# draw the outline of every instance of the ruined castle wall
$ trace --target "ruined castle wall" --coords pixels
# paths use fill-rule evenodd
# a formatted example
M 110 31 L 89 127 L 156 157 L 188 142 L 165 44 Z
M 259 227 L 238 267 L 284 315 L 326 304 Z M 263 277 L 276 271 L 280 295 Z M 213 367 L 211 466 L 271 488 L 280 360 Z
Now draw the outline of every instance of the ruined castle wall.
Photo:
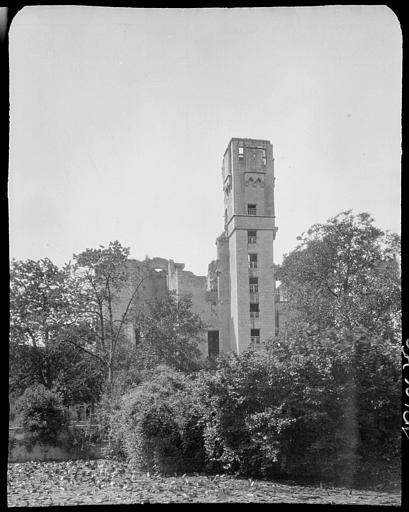
M 177 274 L 178 286 L 178 296 L 186 295 L 190 297 L 192 302 L 192 311 L 200 316 L 204 324 L 204 330 L 201 337 L 202 339 L 200 346 L 203 355 L 207 356 L 207 336 L 206 331 L 209 329 L 218 329 L 218 324 L 216 302 L 212 303 L 211 296 L 207 290 L 207 276 L 196 276 L 191 272 L 182 270 L 178 270 Z
M 226 237 L 223 235 L 217 239 L 217 251 L 218 263 L 217 268 L 218 272 L 217 283 L 217 308 L 219 323 L 220 349 L 223 352 L 230 352 L 232 349 L 230 339 L 230 283 L 229 250 L 228 241 Z
M 140 284 L 139 288 L 132 302 L 132 309 L 136 311 L 143 311 L 147 304 L 156 298 L 164 298 L 167 294 L 167 274 L 163 271 L 150 273 L 149 277 L 145 278 L 140 285 L 141 280 L 147 272 L 147 268 L 144 262 L 133 260 L 128 260 L 126 268 L 128 279 L 126 284 L 122 289 L 117 300 L 115 301 L 113 314 L 115 320 L 120 320 L 126 309 L 130 300 L 138 285 Z M 130 322 L 130 315 L 124 327 L 124 331 L 131 342 L 135 341 L 135 334 L 132 326 Z
M 147 262 L 150 268 L 157 271 L 150 271 L 150 275 L 141 284 L 132 304 L 133 309 L 142 312 L 150 301 L 166 297 L 169 291 L 175 293 L 177 297 L 188 295 L 192 302 L 192 311 L 200 316 L 204 324 L 204 329 L 201 335 L 202 340 L 200 348 L 204 356 L 207 356 L 207 329 L 219 330 L 217 298 L 217 290 L 212 291 L 208 289 L 208 276 L 197 276 L 191 272 L 183 270 L 184 264 L 161 258 L 153 258 Z M 147 269 L 146 263 L 130 259 L 127 263 L 128 282 L 121 291 L 119 298 L 115 305 L 114 318 L 120 320 L 135 289 Z M 128 322 L 124 327 L 127 336 L 131 342 L 135 340 L 135 335 L 132 324 Z

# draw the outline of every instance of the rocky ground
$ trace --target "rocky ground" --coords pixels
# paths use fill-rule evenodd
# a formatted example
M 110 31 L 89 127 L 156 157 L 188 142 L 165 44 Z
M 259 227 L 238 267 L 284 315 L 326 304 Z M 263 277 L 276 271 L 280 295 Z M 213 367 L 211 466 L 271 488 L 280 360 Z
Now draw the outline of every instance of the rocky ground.
M 168 503 L 206 503 L 225 502 L 336 504 L 378 505 L 401 506 L 400 490 L 386 492 L 318 486 L 307 486 L 289 482 L 277 482 L 243 479 L 222 475 L 210 476 L 186 475 L 175 477 L 166 477 L 137 472 L 123 463 L 110 460 L 95 460 L 93 461 L 39 462 L 14 463 L 8 464 L 8 506 L 33 506 L 111 504 Z

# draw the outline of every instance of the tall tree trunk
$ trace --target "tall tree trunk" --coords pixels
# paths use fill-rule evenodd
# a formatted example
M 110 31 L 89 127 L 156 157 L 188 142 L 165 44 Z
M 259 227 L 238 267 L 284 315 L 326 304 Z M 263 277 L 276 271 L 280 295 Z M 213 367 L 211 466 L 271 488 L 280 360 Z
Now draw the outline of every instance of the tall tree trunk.
M 112 365 L 111 361 L 109 361 L 108 366 L 108 385 L 110 389 L 112 386 L 113 375 L 112 374 Z

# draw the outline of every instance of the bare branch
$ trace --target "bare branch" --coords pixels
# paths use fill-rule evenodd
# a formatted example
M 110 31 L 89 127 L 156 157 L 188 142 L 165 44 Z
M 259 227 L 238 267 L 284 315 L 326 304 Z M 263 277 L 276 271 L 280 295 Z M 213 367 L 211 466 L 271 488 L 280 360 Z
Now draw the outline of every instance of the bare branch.
M 326 286 L 326 287 L 331 293 L 333 295 L 337 298 L 339 298 L 339 295 L 334 292 L 327 283 Z
M 69 338 L 65 338 L 65 340 L 77 348 L 78 348 L 88 354 L 96 358 L 106 366 L 107 366 L 107 362 L 102 358 L 98 355 L 86 349 L 82 346 L 76 343 L 72 340 Z
M 152 270 L 143 277 L 142 278 L 133 292 L 131 297 L 127 304 L 126 308 L 122 316 L 120 323 L 114 342 L 114 346 L 115 348 L 118 341 L 119 337 L 119 336 L 127 315 L 132 302 L 136 295 L 140 287 L 145 280 L 146 279 L 152 274 Z

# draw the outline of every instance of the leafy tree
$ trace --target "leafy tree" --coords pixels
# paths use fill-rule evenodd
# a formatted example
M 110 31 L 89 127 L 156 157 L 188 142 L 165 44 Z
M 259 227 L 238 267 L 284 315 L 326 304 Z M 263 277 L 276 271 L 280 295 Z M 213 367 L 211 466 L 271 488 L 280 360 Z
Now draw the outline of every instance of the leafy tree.
M 288 299 L 288 306 L 291 315 L 287 330 L 269 342 L 268 347 L 275 383 L 284 393 L 281 399 L 284 409 L 295 421 L 287 430 L 287 437 L 281 440 L 282 447 L 289 447 L 288 455 L 282 450 L 282 463 L 290 472 L 307 470 L 316 467 L 317 471 L 352 478 L 357 467 L 372 472 L 382 463 L 395 462 L 399 459 L 397 430 L 400 388 L 399 362 L 401 313 L 399 256 L 400 240 L 398 235 L 378 230 L 369 214 L 364 213 L 354 216 L 348 210 L 331 219 L 325 224 L 315 225 L 299 238 L 300 245 L 285 258 L 278 274 Z
M 398 260 L 400 249 L 400 239 L 398 235 L 382 231 L 375 227 L 373 218 L 367 212 L 354 215 L 348 211 L 329 219 L 327 223 L 312 226 L 307 233 L 297 238 L 300 242 L 297 248 L 285 257 L 278 273 L 289 301 L 289 309 L 296 314 L 298 320 L 319 331 L 332 327 L 353 329 L 358 326 L 362 326 L 389 339 L 398 339 L 401 319 L 400 284 L 400 272 Z
M 101 393 L 104 381 L 104 369 L 99 361 L 64 341 L 56 340 L 52 343 L 48 343 L 47 348 L 41 346 L 36 349 L 30 345 L 16 344 L 10 344 L 9 357 L 9 392 L 14 396 L 20 396 L 26 388 L 35 384 L 41 384 L 51 390 L 56 391 L 61 395 L 64 405 L 69 405 L 77 403 L 94 403 L 98 401 Z
M 13 261 L 11 265 L 10 298 L 10 335 L 11 343 L 10 360 L 13 366 L 13 374 L 10 379 L 11 391 L 22 392 L 22 386 L 38 382 L 51 389 L 55 386 L 64 391 L 65 402 L 73 401 L 75 394 L 70 390 L 78 392 L 78 399 L 92 395 L 97 399 L 101 390 L 102 368 L 109 387 L 113 385 L 114 372 L 121 375 L 128 374 L 128 379 L 134 380 L 131 376 L 135 353 L 125 342 L 124 325 L 130 321 L 133 303 L 144 280 L 150 277 L 152 270 L 147 262 L 130 272 L 128 266 L 129 249 L 116 242 L 111 242 L 108 247 L 101 246 L 97 249 L 88 249 L 74 257 L 74 265 L 69 264 L 60 269 L 48 259 L 37 261 L 29 260 L 25 262 Z M 95 386 L 93 395 L 88 386 Z
M 136 328 L 141 334 L 135 357 L 135 363 L 141 368 L 147 369 L 152 368 L 160 364 L 164 364 L 181 371 L 191 371 L 200 368 L 199 360 L 201 353 L 198 345 L 203 325 L 199 316 L 192 311 L 192 304 L 189 296 L 183 296 L 178 298 L 170 292 L 166 298 L 155 299 L 148 304 L 146 309 L 138 314 L 135 319 Z
M 95 336 L 90 345 L 77 344 L 82 348 L 102 362 L 106 369 L 108 385 L 113 385 L 114 371 L 118 363 L 118 355 L 124 339 L 124 326 L 128 320 L 133 302 L 142 284 L 150 275 L 152 271 L 147 263 L 138 269 L 134 270 L 134 280 L 131 280 L 127 269 L 127 262 L 129 254 L 129 248 L 122 247 L 119 241 L 111 242 L 108 247 L 101 246 L 97 249 L 87 249 L 78 255 L 74 255 L 75 264 L 74 268 L 77 276 L 82 282 L 82 295 L 86 298 L 84 311 L 93 323 Z M 123 305 L 124 291 L 130 287 L 130 296 Z
M 315 334 L 300 331 L 272 338 L 267 346 L 269 371 L 269 377 L 278 391 L 277 399 L 286 415 L 293 422 L 279 436 L 280 453 L 279 459 L 283 469 L 291 474 L 316 474 L 336 477 L 348 484 L 352 484 L 356 473 L 366 474 L 369 481 L 376 471 L 385 471 L 385 466 L 399 471 L 399 454 L 400 394 L 401 386 L 399 360 L 400 356 L 399 346 L 384 342 L 379 335 L 374 335 L 364 328 L 353 331 L 333 329 Z
M 58 394 L 52 392 L 42 385 L 35 385 L 26 389 L 22 396 L 18 400 L 16 404 L 16 410 L 19 416 L 20 422 L 23 427 L 27 428 L 32 435 L 34 443 L 36 441 L 45 444 L 57 444 L 59 439 L 59 435 L 63 432 L 67 424 L 67 420 L 62 405 L 61 400 Z
M 10 345 L 9 356 L 10 366 L 9 381 L 11 394 L 18 396 L 28 387 L 36 383 L 41 384 L 50 389 L 58 388 L 63 393 L 65 404 L 73 403 L 84 400 L 91 401 L 97 400 L 102 381 L 101 364 L 74 346 L 78 338 L 82 340 L 92 335 L 90 325 L 84 320 L 83 309 L 78 292 L 78 282 L 72 278 L 71 267 L 67 265 L 60 269 L 48 259 L 37 260 L 12 261 L 10 276 Z M 74 341 L 74 345 L 66 341 Z
M 49 342 L 54 340 L 59 333 L 66 328 L 77 324 L 82 313 L 80 304 L 78 304 L 74 281 L 70 280 L 70 269 L 68 265 L 61 270 L 47 258 L 37 261 L 30 260 L 22 261 L 12 260 L 10 272 L 10 334 L 12 342 L 29 345 L 35 348 L 48 346 Z

